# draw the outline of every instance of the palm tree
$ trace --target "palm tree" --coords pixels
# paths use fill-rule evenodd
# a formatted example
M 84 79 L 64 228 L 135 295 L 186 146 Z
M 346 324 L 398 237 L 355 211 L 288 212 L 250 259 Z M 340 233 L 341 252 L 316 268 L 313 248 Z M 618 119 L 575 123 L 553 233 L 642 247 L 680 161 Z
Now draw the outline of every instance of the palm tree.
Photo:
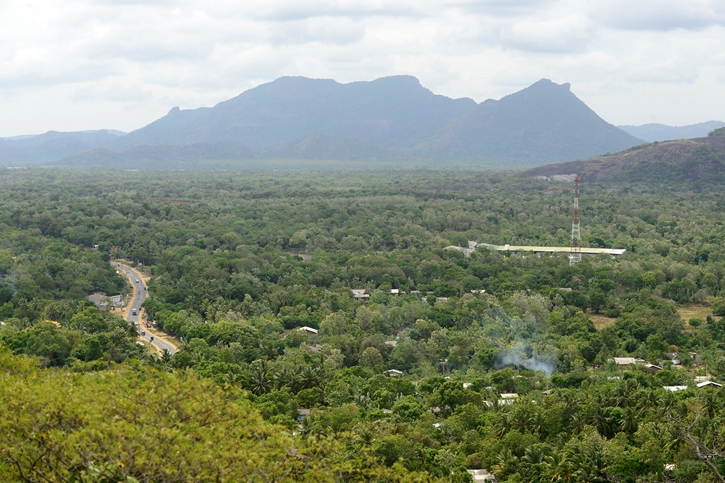
M 282 367 L 275 373 L 274 377 L 274 381 L 277 388 L 280 389 L 286 386 L 292 389 L 296 382 L 297 378 L 297 374 L 291 368 L 287 367 Z
M 164 348 L 161 353 L 161 360 L 164 364 L 168 364 L 171 360 L 172 356 L 168 349 Z
M 271 389 L 272 385 L 272 381 L 268 374 L 266 367 L 260 365 L 252 372 L 249 383 L 251 392 L 257 395 L 261 395 L 267 393 Z
M 622 412 L 622 417 L 620 425 L 621 430 L 627 433 L 632 434 L 636 432 L 638 428 L 638 422 L 640 415 L 641 411 L 631 407 L 625 407 Z
M 586 425 L 586 419 L 580 413 L 576 413 L 571 417 L 570 422 L 570 426 L 573 433 L 580 433 Z
M 595 427 L 596 427 L 600 434 L 605 436 L 609 434 L 611 429 L 611 420 L 609 412 L 609 408 L 596 405 L 592 409 L 589 418 L 589 422 Z
M 298 377 L 298 382 L 302 387 L 304 389 L 308 389 L 319 386 L 321 379 L 320 368 L 316 366 L 311 366 L 309 365 L 304 367 L 304 368 Z
M 535 445 L 526 448 L 524 456 L 520 460 L 522 467 L 527 474 L 527 479 L 531 481 L 538 481 L 541 474 L 545 469 L 546 465 L 546 458 L 548 455 L 546 450 L 539 445 Z
M 571 462 L 568 458 L 566 453 L 562 451 L 558 451 L 546 457 L 545 462 L 545 471 L 549 474 L 551 482 L 558 483 L 568 483 L 572 480 L 574 469 Z
M 502 413 L 499 418 L 496 424 L 496 436 L 501 438 L 511 431 L 512 427 L 512 422 L 510 417 L 507 413 Z

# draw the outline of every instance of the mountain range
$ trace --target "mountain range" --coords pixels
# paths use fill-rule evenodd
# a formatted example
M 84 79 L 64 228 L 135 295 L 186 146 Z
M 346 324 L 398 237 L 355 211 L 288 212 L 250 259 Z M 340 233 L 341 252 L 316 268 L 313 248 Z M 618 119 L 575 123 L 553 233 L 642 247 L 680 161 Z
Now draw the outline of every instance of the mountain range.
M 284 77 L 248 90 L 236 97 L 211 107 L 185 110 L 175 107 L 165 116 L 129 134 L 105 130 L 79 133 L 50 132 L 39 136 L 0 139 L 0 163 L 7 165 L 45 165 L 123 168 L 173 168 L 198 164 L 206 160 L 255 161 L 295 159 L 412 163 L 420 165 L 448 164 L 530 166 L 584 158 L 623 150 L 643 143 L 642 139 L 604 121 L 571 92 L 570 84 L 559 84 L 543 79 L 520 91 L 496 100 L 489 99 L 479 104 L 468 98 L 454 99 L 432 93 L 413 76 L 392 76 L 371 81 L 343 84 L 330 80 Z
M 646 124 L 638 126 L 627 125 L 617 126 L 621 129 L 638 138 L 648 142 L 696 138 L 705 137 L 710 132 L 718 128 L 725 127 L 725 122 L 719 121 L 709 121 L 701 123 L 676 127 L 655 123 Z

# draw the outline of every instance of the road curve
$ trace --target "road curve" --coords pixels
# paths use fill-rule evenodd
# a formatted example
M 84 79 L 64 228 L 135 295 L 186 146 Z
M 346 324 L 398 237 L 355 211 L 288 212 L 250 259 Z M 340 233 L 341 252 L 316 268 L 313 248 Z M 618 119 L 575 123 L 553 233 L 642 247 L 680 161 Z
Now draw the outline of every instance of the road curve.
M 151 343 L 161 351 L 165 349 L 172 355 L 177 351 L 176 347 L 167 341 L 144 330 L 140 325 L 140 317 L 141 307 L 146 299 L 148 291 L 146 285 L 138 272 L 129 266 L 115 262 L 111 262 L 111 265 L 124 272 L 134 288 L 132 301 L 130 307 L 126 316 L 126 320 L 133 323 L 140 337 Z M 137 315 L 133 315 L 134 309 Z

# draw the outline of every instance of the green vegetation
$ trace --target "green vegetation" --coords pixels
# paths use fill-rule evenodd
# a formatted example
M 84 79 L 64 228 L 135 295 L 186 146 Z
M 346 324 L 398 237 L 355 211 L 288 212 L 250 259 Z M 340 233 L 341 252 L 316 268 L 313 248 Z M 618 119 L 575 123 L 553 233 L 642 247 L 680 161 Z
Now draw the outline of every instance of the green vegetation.
M 557 164 L 533 168 L 525 173 L 531 176 L 547 176 L 579 174 L 584 182 L 635 183 L 665 185 L 676 183 L 697 183 L 687 188 L 698 190 L 701 185 L 721 185 L 725 180 L 725 140 L 717 136 L 710 136 L 705 138 L 659 142 L 639 146 L 614 154 L 609 154 L 588 160 Z
M 725 127 L 721 127 L 712 131 L 707 135 L 709 136 L 725 136 Z
M 5 170 L 0 172 L 0 340 L 0 473 L 2 481 L 171 481 L 178 473 L 193 481 L 285 480 L 334 481 L 470 481 L 465 469 L 488 468 L 502 481 L 713 481 L 722 470 L 725 447 L 725 391 L 695 386 L 696 375 L 725 379 L 725 238 L 722 190 L 713 185 L 586 184 L 581 195 L 583 245 L 628 249 L 622 258 L 590 257 L 572 267 L 566 257 L 477 251 L 468 256 L 444 247 L 474 240 L 495 244 L 568 245 L 572 195 L 571 185 L 492 173 L 440 171 L 316 173 L 162 173 Z M 127 285 L 108 264 L 111 256 L 136 263 L 151 276 L 146 311 L 156 327 L 179 339 L 180 352 L 155 357 L 136 342 L 132 327 L 116 317 L 99 313 L 85 298 L 91 292 L 122 293 Z M 636 357 L 662 367 L 616 367 L 612 357 Z M 702 307 L 703 313 L 683 322 L 679 312 L 687 306 Z M 356 301 L 351 290 L 365 290 L 370 299 Z M 673 394 L 662 386 L 686 386 Z

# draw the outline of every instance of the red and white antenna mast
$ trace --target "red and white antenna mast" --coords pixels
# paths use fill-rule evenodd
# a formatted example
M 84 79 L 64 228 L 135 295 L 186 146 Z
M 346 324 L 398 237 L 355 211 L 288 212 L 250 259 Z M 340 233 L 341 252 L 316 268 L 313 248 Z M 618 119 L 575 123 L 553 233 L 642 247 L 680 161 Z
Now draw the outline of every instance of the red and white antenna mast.
M 572 225 L 571 246 L 569 257 L 570 265 L 573 265 L 581 261 L 581 246 L 580 225 L 579 202 L 579 183 L 580 177 L 575 174 L 574 181 L 574 212 Z

